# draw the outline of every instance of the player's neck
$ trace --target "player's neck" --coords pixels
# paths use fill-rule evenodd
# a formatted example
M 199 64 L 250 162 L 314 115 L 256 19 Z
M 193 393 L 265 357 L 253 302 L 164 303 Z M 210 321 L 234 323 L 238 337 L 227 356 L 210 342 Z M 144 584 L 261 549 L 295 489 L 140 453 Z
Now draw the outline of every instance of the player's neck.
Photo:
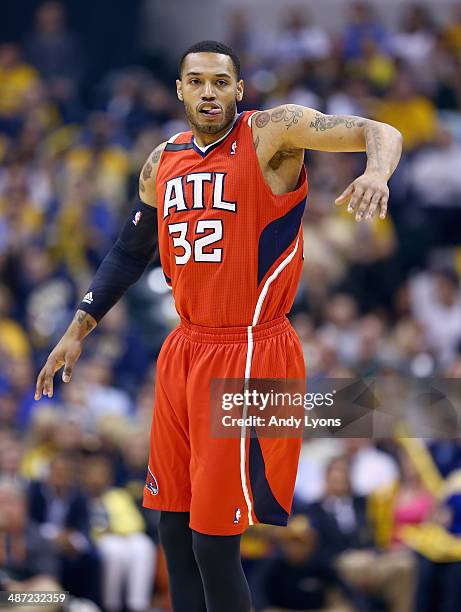
M 191 130 L 193 134 L 195 142 L 199 147 L 206 147 L 216 142 L 221 139 L 229 133 L 232 129 L 235 123 L 238 114 L 236 114 L 231 124 L 227 126 L 221 131 L 217 133 L 211 134 L 205 133 L 198 130 L 193 126 L 191 126 Z

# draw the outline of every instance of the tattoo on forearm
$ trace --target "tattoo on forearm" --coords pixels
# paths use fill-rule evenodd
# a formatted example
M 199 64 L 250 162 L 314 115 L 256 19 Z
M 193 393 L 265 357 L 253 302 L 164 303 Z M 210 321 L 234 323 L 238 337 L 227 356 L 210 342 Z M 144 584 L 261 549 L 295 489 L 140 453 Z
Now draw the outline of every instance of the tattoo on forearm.
M 377 165 L 381 165 L 382 161 L 382 150 L 383 146 L 382 135 L 378 126 L 372 124 L 366 131 L 366 135 L 365 136 L 366 140 L 367 154 L 368 159 L 373 162 Z
M 95 326 L 95 325 L 90 319 L 88 313 L 87 313 L 83 311 L 78 311 L 75 316 L 74 319 L 79 325 L 85 327 L 87 331 L 91 331 Z
M 315 116 L 315 120 L 310 122 L 310 127 L 314 129 L 318 132 L 320 132 L 328 130 L 338 126 L 339 125 L 344 125 L 348 129 L 359 127 L 363 127 L 366 122 L 351 117 L 339 116 L 335 116 L 316 114 Z
M 75 316 L 76 321 L 80 324 L 84 322 L 85 318 L 87 317 L 87 313 L 83 312 L 77 312 Z
M 275 110 L 271 113 L 271 121 L 275 123 L 279 123 L 283 121 L 286 125 L 287 130 L 294 125 L 298 123 L 303 116 L 303 112 L 302 107 L 295 105 L 289 105 L 282 107 Z

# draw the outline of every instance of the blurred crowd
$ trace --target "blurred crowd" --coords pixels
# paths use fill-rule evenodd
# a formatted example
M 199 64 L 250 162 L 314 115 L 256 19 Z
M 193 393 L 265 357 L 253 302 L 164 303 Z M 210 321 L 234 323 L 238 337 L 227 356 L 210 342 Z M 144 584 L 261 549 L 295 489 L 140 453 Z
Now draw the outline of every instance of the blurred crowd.
M 70 386 L 58 384 L 53 400 L 32 401 L 36 374 L 67 325 L 95 270 L 112 243 L 136 191 L 139 170 L 151 149 L 171 135 L 187 128 L 181 104 L 175 99 L 174 75 L 166 60 L 155 73 L 140 65 L 114 69 L 83 95 L 82 87 L 91 57 L 67 22 L 64 5 L 50 0 L 38 6 L 33 29 L 20 41 L 0 43 L 0 588 L 60 587 L 106 611 L 169 609 L 165 567 L 156 532 L 156 513 L 141 508 L 155 380 L 155 358 L 163 340 L 178 320 L 158 260 L 90 336 Z M 340 33 L 328 32 L 302 9 L 280 11 L 279 30 L 273 41 L 259 38 L 245 9 L 229 12 L 227 41 L 240 54 L 247 87 L 241 110 L 267 108 L 287 101 L 313 107 L 327 113 L 363 115 L 395 125 L 404 135 L 404 156 L 391 182 L 390 211 L 387 220 L 357 223 L 343 210 L 334 210 L 334 199 L 364 167 L 364 155 L 307 152 L 310 191 L 304 222 L 306 254 L 302 280 L 291 317 L 304 349 L 309 376 L 338 378 L 378 376 L 461 378 L 461 4 L 436 12 L 428 5 L 405 5 L 397 28 L 389 29 L 378 13 L 364 3 L 344 4 L 344 25 Z M 287 530 L 263 528 L 248 532 L 243 541 L 245 564 L 258 610 L 379 610 L 391 612 L 458 611 L 461 582 L 461 446 L 454 431 L 452 440 L 314 440 L 304 443 L 296 488 L 295 515 Z

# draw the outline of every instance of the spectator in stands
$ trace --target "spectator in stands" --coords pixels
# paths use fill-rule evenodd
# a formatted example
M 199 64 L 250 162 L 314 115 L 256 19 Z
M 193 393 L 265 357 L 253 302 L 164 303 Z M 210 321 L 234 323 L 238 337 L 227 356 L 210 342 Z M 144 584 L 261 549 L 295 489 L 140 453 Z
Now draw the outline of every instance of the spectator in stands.
M 142 507 L 143 492 L 146 478 L 146 463 L 148 459 L 148 438 L 144 429 L 132 427 L 125 429 L 124 435 L 120 442 L 122 457 L 119 476 L 119 484 L 125 488 L 131 495 L 143 517 L 145 523 L 146 533 L 156 542 L 158 542 L 157 526 L 160 516 L 160 512 Z
M 346 457 L 333 459 L 327 466 L 325 492 L 321 500 L 307 507 L 306 512 L 319 536 L 319 547 L 339 568 L 344 578 L 367 595 L 382 598 L 386 601 L 391 612 L 406 612 L 410 609 L 413 593 L 413 568 L 412 559 L 405 556 L 390 554 L 377 554 L 372 535 L 372 529 L 367 516 L 367 498 L 353 495 L 349 475 L 349 464 Z
M 26 184 L 24 174 L 15 174 L 11 173 L 9 174 L 0 199 L 0 214 L 2 218 L 3 231 L 7 240 L 6 245 L 13 251 L 18 252 L 28 244 L 36 239 L 42 230 L 43 222 L 43 214 L 37 202 L 31 197 Z
M 118 385 L 129 391 L 131 396 L 135 394 L 144 380 L 147 372 L 152 367 L 152 355 L 147 346 L 142 328 L 139 321 L 135 320 L 133 325 L 129 326 L 128 321 L 129 314 L 125 304 L 120 301 L 104 318 L 98 326 L 98 335 L 93 342 L 90 336 L 88 345 L 89 350 L 107 360 L 114 375 L 114 380 L 117 380 Z
M 431 248 L 458 244 L 459 236 L 456 228 L 461 222 L 461 177 L 458 171 L 461 163 L 461 146 L 448 129 L 440 129 L 437 134 L 431 147 L 420 152 L 414 159 L 409 168 L 409 176 L 410 186 L 419 204 L 423 209 L 426 216 L 426 223 L 431 225 L 431 240 L 430 244 Z
M 358 495 L 366 496 L 380 487 L 392 484 L 398 477 L 398 467 L 396 461 L 387 453 L 377 448 L 373 441 L 366 438 L 347 438 L 344 440 L 345 446 L 345 452 L 350 462 L 350 480 L 353 492 Z
M 422 5 L 416 4 L 409 6 L 403 19 L 402 30 L 391 37 L 391 48 L 396 57 L 402 59 L 409 68 L 420 72 L 424 71 L 435 43 L 436 28 L 428 8 Z
M 446 479 L 439 491 L 440 501 L 429 521 L 422 524 L 408 525 L 401 535 L 406 544 L 418 553 L 417 557 L 418 579 L 414 610 L 418 612 L 431 612 L 435 609 L 439 609 L 445 612 L 457 612 L 461 595 L 461 509 L 460 474 L 459 469 Z
M 410 290 L 411 304 L 414 316 L 424 328 L 430 349 L 434 352 L 440 367 L 445 367 L 454 360 L 461 340 L 461 303 L 460 280 L 455 270 L 448 267 L 433 269 L 431 274 L 423 273 L 413 278 L 410 284 Z
M 373 118 L 379 121 L 385 121 L 402 131 L 404 151 L 411 152 L 431 142 L 436 133 L 437 123 L 436 110 L 431 100 L 419 92 L 410 73 L 401 70 L 396 76 L 388 95 L 381 100 L 374 101 Z
M 5 361 L 1 360 L 3 365 L 10 359 L 23 359 L 30 356 L 30 346 L 26 335 L 23 329 L 13 317 L 13 298 L 9 291 L 5 285 L 0 284 L 0 355 L 2 355 Z M 0 372 L 4 368 L 0 366 Z
M 47 540 L 40 534 L 37 525 L 28 517 L 26 499 L 25 494 L 20 486 L 9 481 L 0 480 L 0 589 L 15 591 L 57 591 L 61 589 L 58 579 L 58 565 L 55 553 Z M 50 610 L 58 609 L 51 605 Z
M 50 461 L 48 477 L 44 480 L 31 482 L 28 498 L 30 516 L 40 527 L 40 534 L 50 542 L 59 560 L 61 582 L 65 588 L 78 597 L 86 597 L 98 604 L 100 597 L 100 566 L 99 559 L 89 537 L 89 512 L 87 499 L 76 485 L 75 476 L 76 464 L 75 459 L 68 455 L 58 454 Z
M 358 1 L 351 4 L 348 8 L 349 20 L 344 30 L 343 39 L 343 52 L 345 60 L 353 60 L 359 58 L 363 53 L 365 44 L 371 40 L 382 53 L 388 52 L 389 46 L 389 36 L 384 26 L 373 14 L 373 9 L 364 2 Z
M 424 329 L 420 323 L 411 317 L 406 316 L 396 323 L 392 331 L 388 347 L 388 357 L 393 363 L 397 371 L 402 374 L 419 375 L 422 366 L 425 373 L 429 374 L 433 371 L 432 366 L 433 361 L 429 356 L 429 352 L 428 345 Z M 421 356 L 429 358 L 424 360 L 421 367 Z
M 451 131 L 447 129 L 440 129 L 437 134 L 430 148 L 426 149 L 413 159 L 410 169 L 410 176 L 411 186 L 418 201 L 424 207 L 443 209 L 461 209 L 461 178 L 460 173 L 456 171 L 461 166 L 461 146 L 455 139 Z
M 95 455 L 88 458 L 85 463 L 84 480 L 90 499 L 90 522 L 92 534 L 102 558 L 103 566 L 103 608 L 108 612 L 117 612 L 123 608 L 123 592 L 126 591 L 126 600 L 128 609 L 133 612 L 143 612 L 148 608 L 152 593 L 156 558 L 156 549 L 152 540 L 145 533 L 145 524 L 141 515 L 128 491 L 113 486 L 113 472 L 110 460 L 105 455 Z
M 325 490 L 319 501 L 311 503 L 307 508 L 307 512 L 313 527 L 319 535 L 322 551 L 330 558 L 334 557 L 345 550 L 372 547 L 372 538 L 371 529 L 366 517 L 366 498 L 352 494 L 349 479 L 349 467 L 348 460 L 344 457 L 335 457 L 328 463 L 325 475 Z
M 358 306 L 353 297 L 347 294 L 338 293 L 331 297 L 327 306 L 326 321 L 319 331 L 321 337 L 331 345 L 335 346 L 340 363 L 347 366 L 356 362 L 358 357 L 359 347 L 359 336 Z
M 3 119 L 5 123 L 0 123 L 10 134 L 15 124 L 6 120 L 19 117 L 24 108 L 25 97 L 29 91 L 37 85 L 39 78 L 36 70 L 23 61 L 21 50 L 17 45 L 10 43 L 5 43 L 0 46 L 0 120 Z
M 276 62 L 282 64 L 314 59 L 318 60 L 326 58 L 331 52 L 332 47 L 329 36 L 323 28 L 313 23 L 309 18 L 305 10 L 296 9 L 292 9 L 287 18 L 285 16 L 285 24 L 282 31 L 278 35 L 275 45 L 271 53 Z
M 68 119 L 76 118 L 69 114 L 71 104 L 77 97 L 84 73 L 84 63 L 83 54 L 80 44 L 75 35 L 67 30 L 65 24 L 65 10 L 63 4 L 50 0 L 39 5 L 35 17 L 35 30 L 27 38 L 25 42 L 25 51 L 30 62 L 39 72 L 47 84 L 54 99 L 58 101 L 67 114 Z
M 434 495 L 423 482 L 420 474 L 407 452 L 402 449 L 399 454 L 400 477 L 390 486 L 383 487 L 372 494 L 369 501 L 369 515 L 373 523 L 375 540 L 381 549 L 388 550 L 400 550 L 405 547 L 402 537 L 402 532 L 407 525 L 418 525 L 429 519 L 435 507 L 436 501 Z
M 0 440 L 0 479 L 3 481 L 9 481 L 20 486 L 25 490 L 26 488 L 26 482 L 21 472 L 21 464 L 23 453 L 23 445 L 21 441 L 14 436 L 10 436 Z
M 453 7 L 453 14 L 445 26 L 445 30 L 444 34 L 446 39 L 453 54 L 459 54 L 461 51 L 461 2 L 457 2 Z
M 254 575 L 252 582 L 253 599 L 255 608 L 258 612 L 282 612 L 288 610 L 325 610 L 331 612 L 350 612 L 352 608 L 357 612 L 366 609 L 364 600 L 346 583 L 341 578 L 322 551 L 321 543 L 317 541 L 317 536 L 305 516 L 298 515 L 291 518 L 286 529 L 274 529 L 272 536 L 276 547 L 275 553 L 268 558 Z

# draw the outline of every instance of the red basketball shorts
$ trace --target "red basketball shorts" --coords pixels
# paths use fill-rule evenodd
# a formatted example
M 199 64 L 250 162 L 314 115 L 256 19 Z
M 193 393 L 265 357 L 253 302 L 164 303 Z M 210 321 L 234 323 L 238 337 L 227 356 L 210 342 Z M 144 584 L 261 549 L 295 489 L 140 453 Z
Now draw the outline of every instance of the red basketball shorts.
M 305 379 L 304 360 L 299 340 L 289 321 L 284 317 L 276 320 L 249 328 L 206 328 L 184 322 L 169 335 L 162 348 L 157 363 L 157 373 L 148 470 L 143 502 L 144 507 L 165 511 L 190 512 L 190 527 L 199 532 L 212 535 L 233 535 L 241 533 L 251 524 L 262 523 L 285 525 L 290 514 L 302 437 L 243 437 L 220 438 L 212 435 L 210 429 L 210 384 L 212 379 L 244 379 L 249 371 L 251 378 Z

